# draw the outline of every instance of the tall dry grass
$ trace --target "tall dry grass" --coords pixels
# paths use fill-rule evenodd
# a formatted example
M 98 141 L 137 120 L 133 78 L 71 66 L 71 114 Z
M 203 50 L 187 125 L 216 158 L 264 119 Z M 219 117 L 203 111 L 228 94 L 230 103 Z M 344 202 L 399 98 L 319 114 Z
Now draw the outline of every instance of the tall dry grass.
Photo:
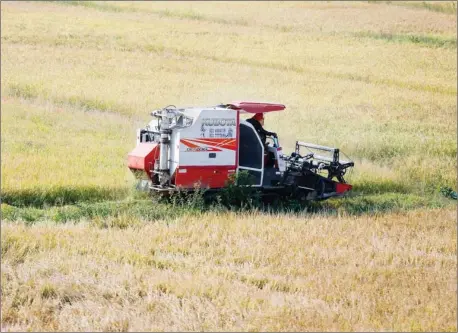
M 331 219 L 324 216 L 265 215 L 260 213 L 244 214 L 211 214 L 152 222 L 142 221 L 126 229 L 111 228 L 103 229 L 93 228 L 84 223 L 57 226 L 44 224 L 28 227 L 21 223 L 7 223 L 2 225 L 2 330 L 119 331 L 370 331 L 456 331 L 456 210 L 447 209 L 361 217 L 341 216 Z M 130 219 L 126 216 L 117 219 Z

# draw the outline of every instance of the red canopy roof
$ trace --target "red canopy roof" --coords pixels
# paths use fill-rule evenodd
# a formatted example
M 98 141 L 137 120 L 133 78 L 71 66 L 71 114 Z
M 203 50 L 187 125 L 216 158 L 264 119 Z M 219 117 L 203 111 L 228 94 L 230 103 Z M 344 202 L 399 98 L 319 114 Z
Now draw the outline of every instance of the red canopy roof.
M 239 110 L 243 110 L 249 113 L 264 113 L 274 111 L 280 111 L 285 109 L 285 105 L 281 104 L 270 103 L 258 102 L 252 102 L 236 101 L 229 104 L 232 108 Z

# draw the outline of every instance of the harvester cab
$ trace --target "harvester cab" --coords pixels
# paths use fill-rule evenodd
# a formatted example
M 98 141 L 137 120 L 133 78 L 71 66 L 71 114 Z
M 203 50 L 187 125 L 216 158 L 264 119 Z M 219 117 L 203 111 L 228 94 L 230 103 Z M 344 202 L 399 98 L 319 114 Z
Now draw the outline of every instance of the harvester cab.
M 178 108 L 172 105 L 152 112 L 153 120 L 144 128 L 137 130 L 137 145 L 128 156 L 128 166 L 139 181 L 140 186 L 145 189 L 161 192 L 181 191 L 193 191 L 196 187 L 212 191 L 222 190 L 233 175 L 243 171 L 251 176 L 252 181 L 250 186 L 257 188 L 262 194 L 275 194 L 281 196 L 293 196 L 303 200 L 318 200 L 341 195 L 351 189 L 351 185 L 347 185 L 343 177 L 347 169 L 353 166 L 353 162 L 349 160 L 341 160 L 338 149 L 296 141 L 296 150 L 289 157 L 283 154 L 278 138 L 269 137 L 265 146 L 255 129 L 248 121 L 241 119 L 240 114 L 244 113 L 253 114 L 285 110 L 285 106 L 281 104 L 249 102 L 235 102 L 211 107 L 196 107 Z M 303 156 L 300 148 L 307 149 L 307 153 Z M 316 151 L 322 151 L 331 155 L 320 154 Z

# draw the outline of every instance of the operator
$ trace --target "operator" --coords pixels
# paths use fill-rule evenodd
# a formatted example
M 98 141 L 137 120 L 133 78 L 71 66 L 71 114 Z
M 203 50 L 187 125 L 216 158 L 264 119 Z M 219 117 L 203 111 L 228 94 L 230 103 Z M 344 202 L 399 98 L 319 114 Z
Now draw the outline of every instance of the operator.
M 253 125 L 254 129 L 256 130 L 259 135 L 264 146 L 266 145 L 266 136 L 272 136 L 277 138 L 277 134 L 273 132 L 266 131 L 263 127 L 264 123 L 264 117 L 263 113 L 257 113 L 251 118 L 247 119 L 247 123 L 248 122 Z

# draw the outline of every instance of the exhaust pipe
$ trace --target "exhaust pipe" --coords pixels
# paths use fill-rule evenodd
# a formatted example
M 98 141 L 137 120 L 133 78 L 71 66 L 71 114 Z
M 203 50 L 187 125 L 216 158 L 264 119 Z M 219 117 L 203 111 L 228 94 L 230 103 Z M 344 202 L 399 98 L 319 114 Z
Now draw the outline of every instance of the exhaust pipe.
M 169 136 L 170 132 L 169 125 L 169 120 L 166 116 L 162 118 L 160 134 L 161 139 L 160 146 L 160 170 L 158 171 L 168 171 L 168 165 L 169 145 L 169 141 L 170 143 Z
M 153 116 L 161 119 L 159 132 L 160 136 L 160 148 L 159 163 L 154 166 L 154 173 L 158 175 L 159 184 L 163 187 L 171 185 L 170 184 L 171 177 L 170 172 L 169 158 L 170 152 L 170 136 L 172 133 L 172 128 L 184 128 L 192 125 L 192 118 L 188 116 L 179 110 L 176 110 L 176 106 L 170 105 L 162 109 L 154 111 L 150 114 Z M 182 119 L 179 122 L 176 118 L 180 115 Z M 173 107 L 175 109 L 170 109 L 169 107 Z
M 161 186 L 169 185 L 170 176 L 169 171 L 169 161 L 170 141 L 169 136 L 172 132 L 170 128 L 170 120 L 168 116 L 168 109 L 163 109 L 160 116 L 161 120 L 160 131 L 160 145 L 159 168 L 159 182 Z

